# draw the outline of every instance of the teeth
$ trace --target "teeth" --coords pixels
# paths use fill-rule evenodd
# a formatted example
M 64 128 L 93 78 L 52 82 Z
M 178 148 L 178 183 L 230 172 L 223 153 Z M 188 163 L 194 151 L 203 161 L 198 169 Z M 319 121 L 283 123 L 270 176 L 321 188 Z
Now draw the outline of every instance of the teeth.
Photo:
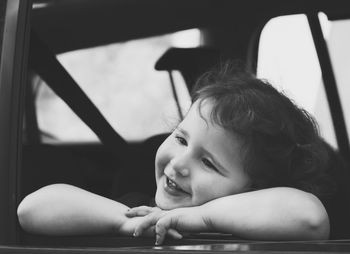
M 188 192 L 186 192 L 177 185 L 176 182 L 175 182 L 168 177 L 166 177 L 166 186 L 168 186 L 168 187 L 176 190 L 179 191 L 186 193 Z
M 172 179 L 167 178 L 168 182 L 168 184 L 170 187 L 177 188 L 177 184 L 171 180 Z

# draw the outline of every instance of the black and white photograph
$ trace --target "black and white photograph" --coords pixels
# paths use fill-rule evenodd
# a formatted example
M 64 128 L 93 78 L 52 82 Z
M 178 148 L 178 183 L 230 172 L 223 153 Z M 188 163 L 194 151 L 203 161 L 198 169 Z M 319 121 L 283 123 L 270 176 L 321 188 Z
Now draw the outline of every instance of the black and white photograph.
M 157 253 L 350 253 L 350 70 L 350 12 L 348 0 L 0 0 L 0 254 Z

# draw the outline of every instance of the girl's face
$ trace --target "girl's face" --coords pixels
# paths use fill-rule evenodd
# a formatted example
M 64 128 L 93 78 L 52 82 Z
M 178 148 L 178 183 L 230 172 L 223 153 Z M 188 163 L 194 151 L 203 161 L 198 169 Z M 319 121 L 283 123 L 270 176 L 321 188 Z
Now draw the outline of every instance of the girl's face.
M 211 104 L 210 100 L 205 100 L 201 106 L 201 116 L 199 113 L 199 101 L 194 103 L 185 118 L 176 129 L 163 143 L 158 149 L 155 164 L 157 188 L 155 199 L 158 206 L 163 209 L 172 209 L 180 207 L 197 206 L 217 198 L 238 193 L 245 191 L 249 184 L 249 179 L 246 173 L 244 172 L 241 151 L 241 142 L 236 136 L 210 121 Z

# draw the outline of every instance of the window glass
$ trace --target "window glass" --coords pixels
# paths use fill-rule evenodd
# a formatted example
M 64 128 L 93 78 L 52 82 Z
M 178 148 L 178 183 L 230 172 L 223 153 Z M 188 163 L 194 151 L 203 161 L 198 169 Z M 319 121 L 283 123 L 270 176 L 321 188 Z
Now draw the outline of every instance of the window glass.
M 58 55 L 58 59 L 98 108 L 105 117 L 120 135 L 127 140 L 141 140 L 158 133 L 169 132 L 179 120 L 176 107 L 171 88 L 169 76 L 166 71 L 156 71 L 154 67 L 157 60 L 169 47 L 192 47 L 199 46 L 200 36 L 199 30 L 193 29 L 172 34 L 114 44 L 71 52 Z M 67 106 L 45 86 L 41 86 L 37 100 L 38 121 L 40 127 L 44 132 L 52 134 L 58 141 L 90 141 L 97 140 L 96 136 L 71 112 Z M 179 99 L 183 112 L 190 106 L 190 97 L 181 75 L 175 71 L 174 78 Z
M 321 16 L 327 21 L 328 26 L 323 26 L 323 30 L 326 35 L 327 43 L 336 80 L 344 114 L 348 132 L 349 134 L 350 128 L 350 88 L 349 84 L 350 80 L 350 73 L 349 69 L 350 63 L 350 20 L 346 20 L 328 21 L 326 15 Z
M 305 15 L 290 15 L 275 18 L 269 21 L 264 28 L 261 35 L 259 49 L 257 75 L 261 78 L 265 78 L 291 98 L 294 102 L 307 110 L 310 114 L 314 116 L 319 124 L 321 134 L 332 146 L 337 147 L 334 130 L 327 100 L 324 88 L 319 64 L 311 33 L 309 27 L 307 19 Z M 330 29 L 329 25 L 322 19 L 324 29 Z

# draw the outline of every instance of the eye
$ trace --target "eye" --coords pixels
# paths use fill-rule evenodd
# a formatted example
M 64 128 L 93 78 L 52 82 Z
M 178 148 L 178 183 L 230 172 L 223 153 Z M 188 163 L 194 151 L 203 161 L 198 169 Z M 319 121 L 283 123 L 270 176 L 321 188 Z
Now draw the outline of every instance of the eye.
M 216 171 L 218 171 L 216 167 L 215 167 L 211 161 L 205 158 L 203 158 L 202 161 L 205 166 Z
M 179 144 L 180 143 L 182 145 L 187 146 L 187 142 L 186 139 L 185 139 L 182 137 L 178 135 L 176 135 L 175 138 Z

